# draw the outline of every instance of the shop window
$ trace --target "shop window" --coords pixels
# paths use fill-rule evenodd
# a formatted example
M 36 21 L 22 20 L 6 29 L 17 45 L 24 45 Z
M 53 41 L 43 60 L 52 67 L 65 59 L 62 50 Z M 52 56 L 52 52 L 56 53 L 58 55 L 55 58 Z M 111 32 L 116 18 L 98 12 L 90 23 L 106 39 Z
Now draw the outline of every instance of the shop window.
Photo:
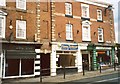
M 103 28 L 98 28 L 98 42 L 104 42 L 103 33 Z
M 5 76 L 19 76 L 19 66 L 20 60 L 18 59 L 6 59 L 5 70 Z
M 6 0 L 0 0 L 0 6 L 6 6 Z
M 65 15 L 68 16 L 72 16 L 72 4 L 70 3 L 65 3 Z
M 26 21 L 16 20 L 16 38 L 22 39 L 26 39 Z
M 26 0 L 16 0 L 16 8 L 26 10 Z
M 5 16 L 1 16 L 0 14 L 0 36 L 1 38 L 5 38 L 5 23 L 6 25 L 5 20 Z
M 58 59 L 58 63 L 57 61 L 58 65 L 58 67 L 62 67 L 67 66 L 65 67 L 75 66 L 75 57 L 71 55 L 60 55 Z
M 34 59 L 21 59 L 21 74 L 24 75 L 29 75 L 34 74 Z M 28 66 L 29 65 L 31 66 Z
M 73 33 L 72 24 L 66 24 L 66 40 L 73 40 Z
M 97 19 L 98 21 L 102 21 L 102 10 L 97 10 Z
M 82 12 L 82 17 L 85 18 L 89 18 L 89 5 L 83 4 L 81 4 Z

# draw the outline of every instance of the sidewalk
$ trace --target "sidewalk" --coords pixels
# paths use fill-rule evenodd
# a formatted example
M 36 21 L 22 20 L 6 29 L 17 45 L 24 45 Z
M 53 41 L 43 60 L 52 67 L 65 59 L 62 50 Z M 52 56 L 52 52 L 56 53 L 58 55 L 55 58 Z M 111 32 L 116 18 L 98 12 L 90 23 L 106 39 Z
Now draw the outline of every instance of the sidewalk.
M 110 74 L 114 73 L 118 73 L 118 67 L 116 71 L 115 72 L 113 68 L 105 70 L 104 71 L 103 69 L 101 74 L 98 69 L 98 71 L 86 71 L 84 76 L 83 77 L 83 73 L 78 73 L 70 74 L 66 74 L 65 78 L 64 80 L 64 75 L 63 74 L 55 76 L 55 77 L 48 76 L 44 76 L 42 80 L 42 83 L 46 84 L 50 83 L 54 84 L 52 83 L 68 82 L 70 81 L 77 80 L 87 78 L 98 76 Z M 3 84 L 19 84 L 17 83 L 23 84 L 27 84 L 25 83 L 32 84 L 37 84 L 35 83 L 40 84 L 41 84 L 40 81 L 40 77 L 35 77 L 37 78 L 29 78 L 19 79 L 5 80 L 4 79 Z

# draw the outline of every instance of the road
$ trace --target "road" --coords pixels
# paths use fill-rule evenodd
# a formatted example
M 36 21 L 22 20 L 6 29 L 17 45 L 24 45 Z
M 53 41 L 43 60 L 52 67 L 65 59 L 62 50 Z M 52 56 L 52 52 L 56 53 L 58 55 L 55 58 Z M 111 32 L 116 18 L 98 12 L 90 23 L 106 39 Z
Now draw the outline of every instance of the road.
M 120 72 L 118 73 L 117 73 L 106 75 L 100 76 L 89 78 L 77 80 L 64 83 L 58 83 L 61 84 L 120 84 Z

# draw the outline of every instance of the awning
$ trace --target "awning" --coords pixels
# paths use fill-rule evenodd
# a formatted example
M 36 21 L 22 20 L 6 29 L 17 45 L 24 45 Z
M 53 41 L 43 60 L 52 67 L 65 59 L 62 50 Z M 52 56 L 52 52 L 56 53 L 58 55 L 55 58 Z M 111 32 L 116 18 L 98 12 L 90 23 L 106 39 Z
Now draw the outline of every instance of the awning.
M 11 59 L 34 59 L 36 55 L 35 51 L 31 51 L 19 50 L 7 50 L 6 53 L 6 58 Z

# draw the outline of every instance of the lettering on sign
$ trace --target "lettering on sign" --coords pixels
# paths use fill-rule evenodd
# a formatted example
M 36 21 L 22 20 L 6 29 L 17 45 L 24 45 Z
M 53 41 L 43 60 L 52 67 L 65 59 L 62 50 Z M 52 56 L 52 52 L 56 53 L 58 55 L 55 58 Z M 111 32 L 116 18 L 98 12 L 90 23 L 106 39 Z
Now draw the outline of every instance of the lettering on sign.
M 72 45 L 66 44 L 62 44 L 61 47 L 62 50 L 78 50 L 78 45 Z

